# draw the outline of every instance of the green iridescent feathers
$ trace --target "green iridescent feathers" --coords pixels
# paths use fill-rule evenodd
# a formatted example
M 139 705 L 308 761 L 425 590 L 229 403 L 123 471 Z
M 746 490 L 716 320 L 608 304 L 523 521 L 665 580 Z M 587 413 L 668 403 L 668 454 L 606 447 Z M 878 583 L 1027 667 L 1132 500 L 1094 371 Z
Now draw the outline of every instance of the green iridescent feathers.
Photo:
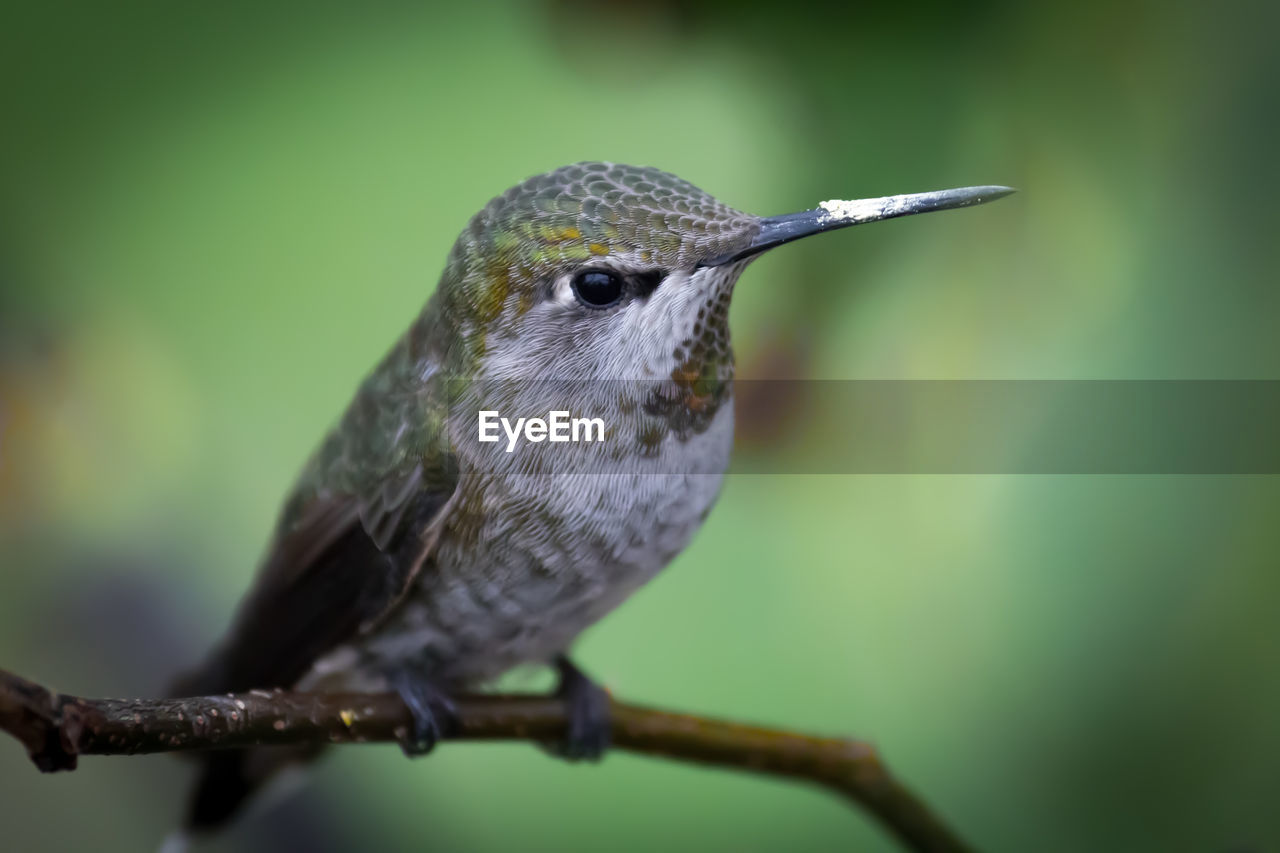
M 747 244 L 758 229 L 758 218 L 731 208 L 686 181 L 657 169 L 586 161 L 531 178 L 495 198 L 472 219 L 453 248 L 441 284 L 451 316 L 482 324 L 508 324 L 516 321 L 534 303 L 536 288 L 564 269 L 590 264 L 593 259 L 626 259 L 629 263 L 664 269 L 695 266 L 700 259 L 723 255 Z

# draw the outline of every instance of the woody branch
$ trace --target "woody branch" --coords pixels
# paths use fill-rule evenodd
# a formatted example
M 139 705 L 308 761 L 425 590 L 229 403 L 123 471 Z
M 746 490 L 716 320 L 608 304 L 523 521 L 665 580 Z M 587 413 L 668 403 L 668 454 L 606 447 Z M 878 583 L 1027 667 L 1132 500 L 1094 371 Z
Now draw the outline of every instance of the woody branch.
M 388 742 L 402 739 L 411 724 L 410 712 L 396 694 L 303 693 L 253 690 L 245 693 L 174 699 L 89 699 L 59 694 L 0 669 L 0 728 L 19 740 L 41 772 L 75 769 L 79 755 L 127 755 L 287 744 Z M 969 849 L 912 793 L 893 778 L 872 746 L 862 741 L 806 735 L 642 707 L 612 699 L 612 746 L 632 752 L 813 782 L 863 807 L 911 851 L 960 851 Z M 553 696 L 486 693 L 457 699 L 457 728 L 448 735 L 449 740 L 499 740 L 552 741 L 564 736 L 569 718 L 564 703 Z

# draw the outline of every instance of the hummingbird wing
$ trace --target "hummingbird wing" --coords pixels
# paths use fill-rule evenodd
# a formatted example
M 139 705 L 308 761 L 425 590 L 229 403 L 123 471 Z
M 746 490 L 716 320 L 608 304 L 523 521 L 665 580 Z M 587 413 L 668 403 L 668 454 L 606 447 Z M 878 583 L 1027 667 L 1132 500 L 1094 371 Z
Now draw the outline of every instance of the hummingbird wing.
M 308 463 L 284 509 L 266 559 L 227 636 L 204 666 L 174 687 L 174 695 L 198 695 L 294 685 L 323 655 L 375 625 L 400 602 L 436 543 L 459 482 L 447 431 L 447 389 L 434 355 L 411 355 L 408 338 L 402 340 L 362 385 L 343 418 Z M 282 765 L 315 757 L 318 747 L 218 751 L 207 756 L 185 820 L 189 828 L 212 828 L 226 821 L 253 792 Z
M 447 440 L 443 381 L 436 381 L 430 364 L 412 363 L 403 340 L 360 388 L 344 416 L 307 465 L 283 511 L 267 557 L 226 638 L 205 665 L 175 686 L 175 693 L 194 695 L 294 685 L 321 656 L 376 624 L 399 603 L 434 547 L 457 485 L 457 468 Z

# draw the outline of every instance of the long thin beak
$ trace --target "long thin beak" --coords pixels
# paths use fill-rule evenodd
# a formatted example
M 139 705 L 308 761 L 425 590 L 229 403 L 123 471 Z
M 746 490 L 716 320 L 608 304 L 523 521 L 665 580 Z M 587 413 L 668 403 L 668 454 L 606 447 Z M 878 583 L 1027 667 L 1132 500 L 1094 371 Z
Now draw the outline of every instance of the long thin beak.
M 749 258 L 769 249 L 810 235 L 873 221 L 982 204 L 1014 193 L 1014 189 L 1002 186 L 980 186 L 921 193 L 856 200 L 834 200 L 822 202 L 816 209 L 762 219 L 759 233 L 744 249 L 703 262 L 703 266 L 716 266 Z

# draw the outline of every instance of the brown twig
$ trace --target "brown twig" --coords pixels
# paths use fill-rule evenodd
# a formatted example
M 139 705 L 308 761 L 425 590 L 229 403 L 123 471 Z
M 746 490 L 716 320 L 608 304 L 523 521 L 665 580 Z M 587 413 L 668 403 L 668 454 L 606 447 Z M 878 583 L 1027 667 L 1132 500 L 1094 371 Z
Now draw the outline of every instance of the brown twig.
M 299 693 L 264 691 L 180 699 L 90 699 L 61 695 L 0 669 L 0 727 L 23 743 L 36 766 L 43 772 L 75 769 L 78 755 L 118 755 L 231 748 L 265 744 L 381 742 L 401 739 L 411 722 L 407 708 L 395 694 Z M 968 849 L 918 798 L 891 777 L 872 746 L 856 740 L 816 737 L 646 708 L 612 700 L 613 745 L 632 752 L 793 778 L 819 784 L 863 806 L 912 851 L 959 851 Z M 457 700 L 458 729 L 449 736 L 461 740 L 555 740 L 563 735 L 567 721 L 565 704 L 553 697 L 526 695 L 474 695 Z

